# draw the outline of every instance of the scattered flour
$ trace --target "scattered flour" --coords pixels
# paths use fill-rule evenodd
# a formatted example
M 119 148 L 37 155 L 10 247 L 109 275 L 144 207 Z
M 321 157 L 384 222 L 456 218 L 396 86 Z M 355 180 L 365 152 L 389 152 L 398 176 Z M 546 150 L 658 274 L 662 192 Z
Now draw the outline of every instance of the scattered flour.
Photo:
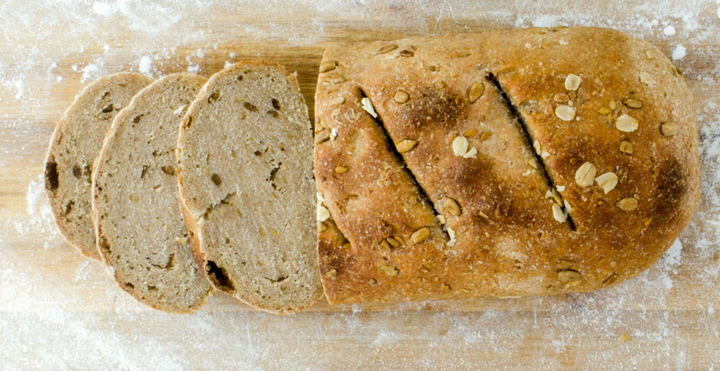
M 663 31 L 663 33 L 667 36 L 671 36 L 675 35 L 675 31 L 676 33 L 674 26 L 667 26 Z
M 672 54 L 672 59 L 675 60 L 679 60 L 683 59 L 686 55 L 686 48 L 682 45 L 677 45 L 673 51 Z
M 152 63 L 153 63 L 152 59 L 148 56 L 143 56 L 140 61 L 138 65 L 138 71 L 143 74 L 150 76 L 152 76 Z

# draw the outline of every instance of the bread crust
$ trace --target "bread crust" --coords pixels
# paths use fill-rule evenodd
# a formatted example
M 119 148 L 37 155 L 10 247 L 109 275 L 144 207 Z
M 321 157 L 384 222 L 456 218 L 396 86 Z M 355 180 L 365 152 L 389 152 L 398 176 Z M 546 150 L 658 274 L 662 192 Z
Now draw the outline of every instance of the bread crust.
M 316 136 L 326 128 L 338 136 L 316 144 L 315 171 L 318 188 L 334 222 L 319 228 L 319 260 L 326 296 L 331 304 L 356 302 L 489 297 L 514 297 L 589 291 L 617 284 L 648 268 L 665 252 L 684 228 L 699 201 L 698 134 L 692 96 L 678 69 L 654 46 L 612 29 L 582 28 L 539 28 L 341 45 L 324 52 L 316 96 Z M 432 242 L 433 249 L 407 244 L 383 250 L 387 237 L 398 234 L 407 240 L 408 221 L 393 221 L 384 230 L 372 227 L 384 220 L 378 209 L 389 215 L 406 209 L 383 193 L 351 191 L 369 182 L 367 164 L 390 155 L 408 181 L 393 182 L 389 192 L 400 193 L 395 200 L 427 195 L 437 213 L 446 221 L 445 232 L 456 234 L 455 244 Z M 576 172 L 587 161 L 594 165 L 599 175 L 612 172 L 618 179 L 617 185 L 606 193 L 596 180 L 584 187 L 575 182 Z M 371 115 L 359 107 L 362 96 L 367 95 L 379 117 L 374 125 L 387 133 L 384 144 L 358 135 Z M 453 141 L 461 135 L 478 154 L 461 157 L 454 152 Z M 619 131 L 616 121 L 625 114 L 640 122 L 636 131 Z M 568 221 L 557 221 L 552 210 L 554 202 L 565 212 L 570 205 Z M 564 121 L 556 111 L 562 105 L 575 114 L 571 121 Z M 632 154 L 620 152 L 620 143 L 626 140 L 633 144 Z M 635 210 L 620 201 L 631 197 L 638 201 Z M 358 122 L 347 122 L 348 112 L 359 111 Z M 404 266 L 391 276 L 381 266 Z M 572 74 L 580 77 L 579 88 L 566 80 Z M 350 171 L 334 174 L 339 162 Z M 350 196 L 354 208 L 341 207 Z M 414 192 L 407 184 L 415 182 L 421 187 Z M 404 139 L 416 142 L 409 151 L 407 144 Z
M 121 72 L 104 77 L 85 87 L 57 124 L 51 138 L 45 164 L 45 187 L 59 231 L 66 241 L 86 256 L 98 260 L 102 260 L 96 247 L 91 212 L 91 179 L 92 167 L 101 147 L 103 139 L 116 114 L 127 105 L 135 94 L 154 80 L 141 74 L 129 72 Z

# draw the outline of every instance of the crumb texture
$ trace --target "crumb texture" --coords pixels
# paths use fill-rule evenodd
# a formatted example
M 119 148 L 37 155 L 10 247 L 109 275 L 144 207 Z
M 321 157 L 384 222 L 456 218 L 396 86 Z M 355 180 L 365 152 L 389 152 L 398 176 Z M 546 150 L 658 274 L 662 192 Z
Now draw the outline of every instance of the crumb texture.
M 101 259 L 96 246 L 91 214 L 91 178 L 93 164 L 99 153 L 105 136 L 118 112 L 126 106 L 137 92 L 152 82 L 151 78 L 135 73 L 118 73 L 103 78 L 87 86 L 57 124 L 51 140 L 45 167 L 45 184 L 55 218 L 61 233 L 66 240 L 87 256 L 96 259 Z
M 288 313 L 303 309 L 316 301 L 322 295 L 316 257 L 315 216 L 315 195 L 312 168 L 312 132 L 305 103 L 294 75 L 287 74 L 281 66 L 263 62 L 247 62 L 234 65 L 213 76 L 193 103 L 182 124 L 177 153 L 181 199 L 197 223 L 201 249 L 207 258 L 206 273 L 216 287 L 258 308 L 277 313 Z
M 190 312 L 200 307 L 211 292 L 211 286 L 204 275 L 201 262 L 193 255 L 197 237 L 187 228 L 177 196 L 177 185 L 174 155 L 181 118 L 207 79 L 193 74 L 173 74 L 162 78 L 139 92 L 128 106 L 119 113 L 114 122 L 100 154 L 93 184 L 93 208 L 98 239 L 98 247 L 106 263 L 113 267 L 115 278 L 121 287 L 142 302 L 162 310 L 173 312 Z

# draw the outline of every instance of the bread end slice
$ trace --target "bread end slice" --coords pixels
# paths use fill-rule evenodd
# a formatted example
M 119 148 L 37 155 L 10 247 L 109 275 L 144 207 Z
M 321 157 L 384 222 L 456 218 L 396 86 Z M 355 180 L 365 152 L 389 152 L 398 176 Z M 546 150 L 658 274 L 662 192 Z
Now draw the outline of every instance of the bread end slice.
M 91 217 L 91 177 L 93 164 L 101 148 L 103 140 L 117 113 L 128 104 L 136 93 L 154 80 L 138 73 L 123 72 L 107 76 L 89 85 L 82 91 L 57 124 L 51 139 L 45 166 L 45 187 L 55 219 L 62 236 L 72 245 L 88 257 L 100 260 L 100 255 L 96 248 L 95 237 Z

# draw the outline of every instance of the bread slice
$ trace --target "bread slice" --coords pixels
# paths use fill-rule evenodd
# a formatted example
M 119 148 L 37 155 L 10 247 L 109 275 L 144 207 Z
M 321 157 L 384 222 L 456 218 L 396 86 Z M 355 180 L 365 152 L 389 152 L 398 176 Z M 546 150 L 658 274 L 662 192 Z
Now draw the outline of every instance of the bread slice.
M 113 268 L 115 278 L 121 287 L 142 302 L 161 310 L 172 312 L 188 312 L 199 308 L 205 301 L 212 289 L 193 253 L 194 236 L 186 227 L 177 196 L 174 151 L 177 143 L 178 127 L 183 114 L 206 80 L 204 77 L 184 73 L 165 76 L 139 92 L 127 107 L 118 114 L 100 152 L 93 175 L 93 211 L 99 249 L 105 262 Z
M 102 142 L 117 113 L 128 104 L 135 94 L 154 80 L 138 73 L 117 73 L 103 78 L 89 85 L 82 91 L 57 124 L 51 140 L 45 167 L 45 185 L 50 202 L 59 230 L 65 239 L 87 256 L 99 260 L 100 256 L 96 248 L 95 237 L 91 219 L 91 176 L 93 164 L 101 148 Z
M 315 192 L 312 166 L 313 142 L 307 107 L 301 94 L 294 74 L 288 74 L 282 66 L 273 63 L 258 61 L 236 64 L 214 75 L 203 88 L 183 119 L 178 142 L 177 158 L 181 200 L 196 222 L 202 250 L 206 260 L 205 272 L 217 288 L 257 308 L 279 314 L 295 312 L 315 303 L 322 296 L 316 257 Z

